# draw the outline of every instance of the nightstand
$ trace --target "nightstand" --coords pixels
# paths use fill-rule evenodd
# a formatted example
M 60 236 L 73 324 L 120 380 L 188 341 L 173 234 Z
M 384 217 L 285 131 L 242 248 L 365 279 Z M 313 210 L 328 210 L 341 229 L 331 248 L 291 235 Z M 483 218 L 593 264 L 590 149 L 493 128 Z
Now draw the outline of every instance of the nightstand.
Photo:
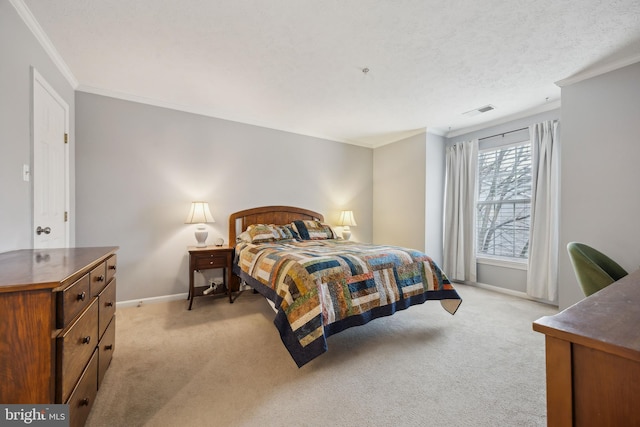
M 234 248 L 227 246 L 212 246 L 202 247 L 188 246 L 189 258 L 189 311 L 192 307 L 194 296 L 203 296 L 202 290 L 206 287 L 201 287 L 197 289 L 194 286 L 194 272 L 210 269 L 214 269 L 223 268 L 223 283 L 227 288 L 229 302 L 233 303 L 231 287 L 231 281 L 232 263 Z

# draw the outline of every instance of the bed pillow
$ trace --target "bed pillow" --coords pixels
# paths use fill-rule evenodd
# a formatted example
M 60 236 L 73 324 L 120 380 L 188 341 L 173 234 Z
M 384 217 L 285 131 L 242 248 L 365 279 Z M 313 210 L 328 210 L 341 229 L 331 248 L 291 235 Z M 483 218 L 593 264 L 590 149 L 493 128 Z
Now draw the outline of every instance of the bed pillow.
M 246 231 L 244 231 L 237 236 L 236 241 L 239 242 L 246 242 L 250 243 L 251 242 L 251 238 L 250 234 Z
M 295 232 L 299 235 L 302 240 L 319 240 L 334 239 L 337 235 L 330 225 L 319 221 L 309 220 L 297 220 L 292 223 L 292 226 Z
M 299 234 L 297 232 L 292 225 L 293 224 L 288 224 L 283 227 L 286 227 L 293 237 L 293 239 L 295 239 L 299 240 L 300 238 Z
M 296 238 L 296 235 L 294 235 L 294 231 L 292 229 L 289 225 L 273 225 L 273 224 L 269 226 L 272 227 L 274 231 L 274 235 L 276 235 L 276 240 L 290 240 Z
M 241 238 L 252 243 L 259 243 L 283 240 L 290 240 L 295 238 L 294 234 L 287 225 L 261 224 L 253 224 L 248 227 L 246 231 L 241 234 Z

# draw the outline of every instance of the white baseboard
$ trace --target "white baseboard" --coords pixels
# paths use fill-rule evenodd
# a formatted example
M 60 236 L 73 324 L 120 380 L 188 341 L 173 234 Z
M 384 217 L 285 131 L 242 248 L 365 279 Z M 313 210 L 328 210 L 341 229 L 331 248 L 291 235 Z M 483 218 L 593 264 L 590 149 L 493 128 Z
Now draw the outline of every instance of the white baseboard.
M 465 284 L 505 294 L 529 300 L 546 304 L 558 307 L 558 303 L 541 299 L 534 298 L 523 292 L 509 289 L 497 286 L 482 283 L 474 282 L 464 282 Z
M 167 302 L 179 300 L 187 300 L 188 293 L 179 293 L 181 294 L 165 295 L 166 296 L 151 297 L 122 301 L 116 303 L 116 308 L 120 308 L 131 307 L 139 306 L 147 304 L 154 304 Z M 240 287 L 240 291 L 251 289 L 250 286 L 243 283 Z
M 156 297 L 143 298 L 139 299 L 117 302 L 116 304 L 116 308 L 120 308 L 131 307 L 139 306 L 147 304 L 154 304 L 172 301 L 179 300 L 186 300 L 188 295 L 187 293 L 179 293 L 181 294 L 168 295 Z

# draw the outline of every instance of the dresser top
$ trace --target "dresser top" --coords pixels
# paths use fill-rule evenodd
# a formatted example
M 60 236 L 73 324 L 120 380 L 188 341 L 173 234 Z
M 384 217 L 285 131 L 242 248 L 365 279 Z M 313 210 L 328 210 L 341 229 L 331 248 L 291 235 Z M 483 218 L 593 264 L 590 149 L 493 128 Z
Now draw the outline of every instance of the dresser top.
M 640 360 L 640 271 L 639 269 L 605 288 L 557 314 L 539 319 L 533 323 L 533 329 L 550 336 L 587 346 L 635 360 Z
M 78 276 L 106 259 L 117 251 L 118 247 L 88 247 L 84 248 L 27 249 L 0 253 L 0 293 L 32 289 L 53 289 L 64 284 L 69 281 L 77 280 Z

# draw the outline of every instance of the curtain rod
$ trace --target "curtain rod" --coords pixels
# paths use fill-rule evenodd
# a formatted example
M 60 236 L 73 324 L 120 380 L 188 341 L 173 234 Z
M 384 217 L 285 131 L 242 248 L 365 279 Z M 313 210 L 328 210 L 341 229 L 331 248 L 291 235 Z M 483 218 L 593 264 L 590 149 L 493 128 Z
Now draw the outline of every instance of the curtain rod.
M 478 141 L 486 139 L 493 138 L 498 136 L 502 136 L 503 137 L 507 134 L 508 134 L 525 130 L 528 130 L 529 128 L 530 127 L 525 127 L 523 128 L 522 128 L 497 134 L 481 138 L 478 139 Z M 559 121 L 557 120 L 552 120 L 553 123 L 557 123 Z
M 522 128 L 497 134 L 481 138 L 477 139 L 480 141 L 481 140 L 492 138 L 499 136 L 500 136 L 504 137 L 507 133 L 508 134 L 525 130 L 528 130 L 529 128 L 530 127 L 525 127 L 523 128 Z

